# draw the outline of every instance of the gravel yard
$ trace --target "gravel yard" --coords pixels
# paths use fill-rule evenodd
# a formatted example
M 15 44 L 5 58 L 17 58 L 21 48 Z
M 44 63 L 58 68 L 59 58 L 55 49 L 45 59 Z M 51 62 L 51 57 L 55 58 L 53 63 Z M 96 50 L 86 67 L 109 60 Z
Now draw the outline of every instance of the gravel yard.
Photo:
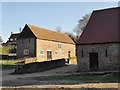
M 62 87 L 66 88 L 71 87 L 76 88 L 74 87 L 78 88 L 85 87 L 83 88 L 87 87 L 92 88 L 96 87 L 99 88 L 99 87 L 103 88 L 107 87 L 106 88 L 110 87 L 108 88 L 118 88 L 118 83 L 120 82 L 116 79 L 118 79 L 115 73 L 115 77 L 111 77 L 111 74 L 107 74 L 102 76 L 103 77 L 108 77 L 108 79 L 104 78 L 106 79 L 105 81 L 101 80 L 100 81 L 101 77 L 97 75 L 98 76 L 88 76 L 84 74 L 86 73 L 81 73 L 84 75 L 81 75 L 81 74 L 77 72 L 77 66 L 75 65 L 69 65 L 67 66 L 66 66 L 58 68 L 45 71 L 37 73 L 20 74 L 14 74 L 16 75 L 10 74 L 10 73 L 14 71 L 13 69 L 7 70 L 3 70 L 2 73 L 2 82 L 3 88 L 7 88 L 10 87 L 8 88 L 13 88 L 14 86 L 18 86 L 15 88 L 23 88 L 21 87 L 32 88 L 34 87 L 38 88 L 51 87 L 49 88 L 60 87 L 58 88 Z M 94 74 L 98 73 L 97 74 L 101 72 L 97 72 Z M 91 73 L 90 71 L 89 75 Z M 6 90 L 8 89 L 4 89 Z

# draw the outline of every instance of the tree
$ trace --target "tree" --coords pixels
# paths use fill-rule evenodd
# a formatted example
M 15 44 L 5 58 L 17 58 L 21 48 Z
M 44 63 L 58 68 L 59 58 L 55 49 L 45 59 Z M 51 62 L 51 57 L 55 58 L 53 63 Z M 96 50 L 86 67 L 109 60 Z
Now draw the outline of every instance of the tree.
M 72 33 L 66 32 L 64 33 L 66 34 L 75 42 L 76 42 L 76 38 Z
M 61 32 L 62 29 L 61 26 L 57 26 L 56 29 L 57 32 Z
M 1 35 L 0 37 L 0 45 L 3 41 Z
M 72 30 L 75 32 L 77 39 L 83 31 L 87 24 L 91 15 L 92 14 L 87 14 L 81 18 L 78 22 L 78 25 Z

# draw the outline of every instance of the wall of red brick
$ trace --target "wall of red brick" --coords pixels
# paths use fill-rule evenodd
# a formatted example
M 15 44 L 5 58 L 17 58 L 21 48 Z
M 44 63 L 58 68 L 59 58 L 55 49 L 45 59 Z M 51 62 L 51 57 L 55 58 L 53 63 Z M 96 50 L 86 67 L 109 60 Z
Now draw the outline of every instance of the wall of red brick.
M 75 56 L 75 45 L 73 44 L 61 43 L 62 47 L 63 48 L 58 48 L 58 43 L 60 42 L 49 41 L 45 40 L 37 39 L 37 47 L 36 45 L 37 49 L 37 53 L 36 53 L 38 61 L 41 61 L 39 62 L 46 60 L 47 60 L 47 51 L 50 51 L 48 50 L 52 51 L 52 60 L 64 58 L 68 58 L 68 51 L 70 51 L 70 56 L 73 57 Z M 40 52 L 41 49 L 45 50 L 44 51 L 44 55 L 41 55 Z M 58 53 L 56 56 L 55 51 L 55 49 Z M 62 55 L 62 51 L 64 51 L 64 55 Z

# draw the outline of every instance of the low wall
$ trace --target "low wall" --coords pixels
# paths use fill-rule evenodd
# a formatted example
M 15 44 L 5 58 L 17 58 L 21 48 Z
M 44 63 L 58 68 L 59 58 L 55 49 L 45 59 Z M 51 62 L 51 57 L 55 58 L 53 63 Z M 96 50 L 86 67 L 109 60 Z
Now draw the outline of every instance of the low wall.
M 17 59 L 16 56 L 17 55 L 11 55 L 5 54 L 7 55 L 1 54 L 0 55 L 0 60 L 10 60 Z
M 55 68 L 60 67 L 65 65 L 65 59 L 59 59 L 57 60 L 47 61 L 41 62 L 37 62 L 26 64 L 22 66 L 19 66 L 15 71 L 15 73 L 31 73 L 43 71 Z

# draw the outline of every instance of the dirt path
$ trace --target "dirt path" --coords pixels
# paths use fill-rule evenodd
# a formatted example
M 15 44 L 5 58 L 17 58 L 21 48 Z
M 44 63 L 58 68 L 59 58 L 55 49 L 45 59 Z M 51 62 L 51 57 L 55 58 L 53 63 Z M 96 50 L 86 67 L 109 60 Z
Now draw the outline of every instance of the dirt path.
M 28 83 L 25 81 L 29 81 L 28 82 L 30 81 L 25 78 L 29 78 L 32 77 L 47 76 L 59 75 L 73 73 L 77 70 L 77 66 L 75 65 L 67 65 L 69 66 L 60 67 L 58 68 L 45 71 L 36 73 L 23 74 L 11 75 L 10 72 L 11 74 L 14 70 L 13 69 L 7 70 L 3 70 L 2 73 L 2 80 L 3 86 L 5 83 L 5 85 L 9 84 L 10 85 L 15 83 L 19 84 L 20 81 L 24 83 Z M 31 80 L 31 82 L 34 82 L 34 80 Z
M 26 90 L 119 90 L 120 88 L 119 89 L 119 84 L 117 83 L 94 83 L 92 84 L 84 84 L 70 85 L 37 85 L 23 86 L 11 87 L 7 86 L 9 87 L 2 87 L 1 86 L 2 90 L 22 90 L 20 89 L 24 90 L 28 89 Z
M 67 75 L 71 74 L 76 73 L 77 69 L 77 66 L 75 65 L 70 65 L 66 66 L 58 68 L 45 71 L 37 73 L 22 74 L 14 75 L 8 74 L 14 71 L 12 70 L 14 69 L 8 70 L 3 70 L 2 73 L 2 86 L 3 84 L 4 88 L 10 88 L 11 85 L 13 89 L 14 86 L 16 86 L 16 88 L 21 88 L 25 86 L 25 88 L 42 88 L 46 87 L 55 88 L 57 87 L 62 88 L 62 87 L 67 88 L 74 87 L 72 88 L 78 87 L 76 88 L 89 87 L 105 87 L 118 88 L 118 83 L 89 83 L 89 84 L 79 80 L 39 80 L 39 78 L 39 77 L 44 76 L 52 76 L 61 75 L 65 74 L 63 75 Z M 34 78 L 38 78 L 38 79 L 36 79 Z M 2 90 L 4 90 L 3 88 Z M 4 89 L 6 90 L 8 89 Z M 18 89 L 14 89 L 16 90 Z

